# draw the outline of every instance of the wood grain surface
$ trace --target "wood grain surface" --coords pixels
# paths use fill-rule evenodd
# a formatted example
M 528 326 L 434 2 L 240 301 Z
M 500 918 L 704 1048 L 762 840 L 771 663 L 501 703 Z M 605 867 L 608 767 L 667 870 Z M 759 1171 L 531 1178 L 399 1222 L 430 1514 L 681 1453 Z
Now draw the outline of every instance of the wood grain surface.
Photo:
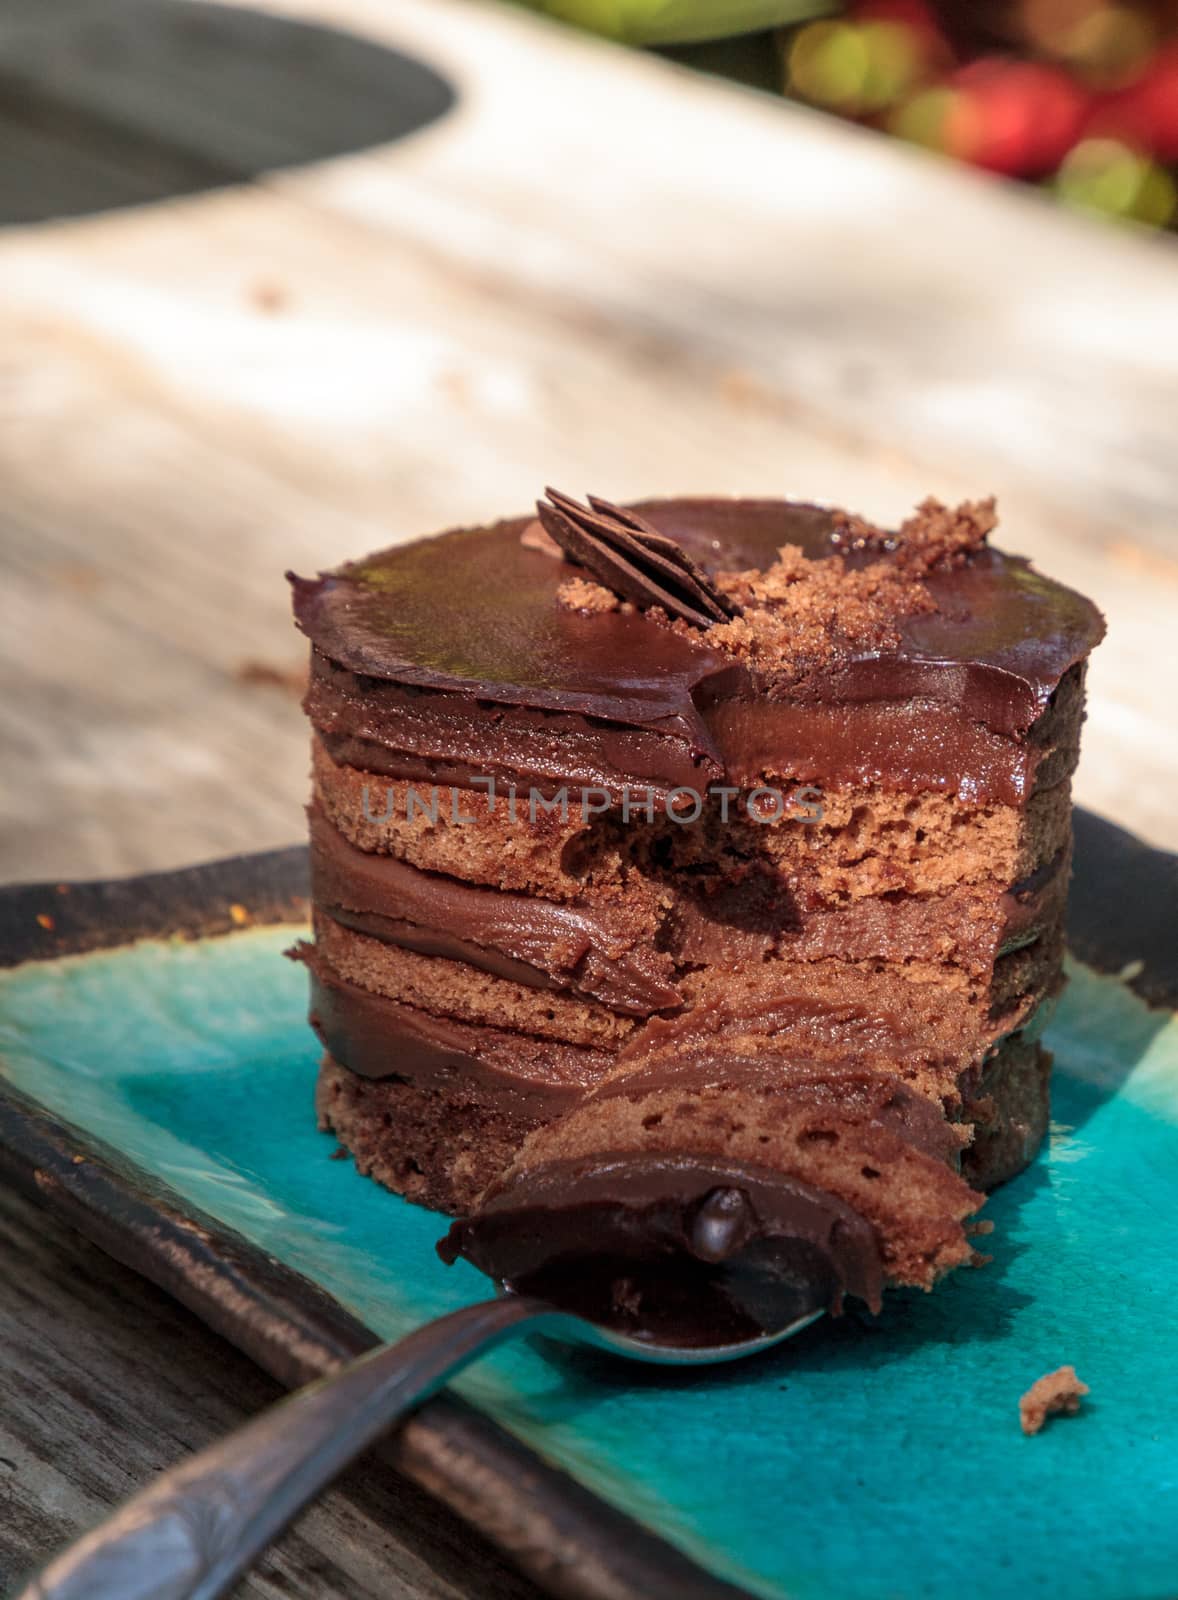
M 1094 661 L 1080 800 L 1156 844 L 1178 847 L 1176 713 L 1178 565 L 1178 255 L 1173 242 L 1110 229 L 834 122 L 565 32 L 508 7 L 451 0 L 280 0 L 259 7 L 162 0 L 5 0 L 0 35 L 0 878 L 33 879 L 129 874 L 299 839 L 307 755 L 296 693 L 304 652 L 290 624 L 283 569 L 308 572 L 398 539 L 524 508 L 547 481 L 616 498 L 665 491 L 797 492 L 893 519 L 924 495 L 999 494 L 1004 542 L 1102 602 L 1111 633 Z M 3 1197 L 4 1402 L 0 1407 L 0 1585 L 102 1512 L 137 1482 L 270 1398 L 272 1386 L 177 1308 L 9 1197 Z M 492 1555 L 405 1485 L 359 1472 L 310 1514 L 243 1591 L 274 1596 L 527 1594 Z
M 187 1451 L 211 1442 L 281 1396 L 280 1386 L 156 1287 L 101 1255 L 56 1219 L 0 1186 L 0 1345 L 4 1352 L 4 1398 L 0 1410 L 0 1593 L 6 1594 L 53 1550 Z M 394 1596 L 448 1600 L 475 1594 L 488 1600 L 533 1600 L 540 1592 L 504 1564 L 487 1543 L 408 1480 L 363 1459 L 314 1505 L 235 1592 L 252 1600 L 388 1600 Z

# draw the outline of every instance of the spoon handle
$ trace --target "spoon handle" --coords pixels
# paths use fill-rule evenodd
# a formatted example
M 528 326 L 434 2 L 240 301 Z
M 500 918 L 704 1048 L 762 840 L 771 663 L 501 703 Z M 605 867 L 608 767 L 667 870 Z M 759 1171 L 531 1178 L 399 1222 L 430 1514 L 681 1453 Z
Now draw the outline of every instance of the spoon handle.
M 212 1600 L 223 1593 L 312 1498 L 373 1441 L 473 1359 L 528 1326 L 568 1324 L 569 1319 L 541 1301 L 509 1296 L 459 1309 L 432 1322 L 391 1345 L 383 1345 L 272 1406 L 232 1434 L 162 1474 L 101 1524 L 50 1562 L 16 1600 Z

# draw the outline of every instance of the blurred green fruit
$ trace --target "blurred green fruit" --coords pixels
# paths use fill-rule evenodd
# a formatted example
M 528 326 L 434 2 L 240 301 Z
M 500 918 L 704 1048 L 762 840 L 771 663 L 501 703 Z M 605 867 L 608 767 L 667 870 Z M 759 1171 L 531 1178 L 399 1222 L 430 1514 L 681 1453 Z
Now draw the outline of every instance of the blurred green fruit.
M 763 30 L 791 23 L 838 9 L 834 0 L 519 0 L 532 8 L 570 24 L 632 44 L 666 44 L 689 43 Z

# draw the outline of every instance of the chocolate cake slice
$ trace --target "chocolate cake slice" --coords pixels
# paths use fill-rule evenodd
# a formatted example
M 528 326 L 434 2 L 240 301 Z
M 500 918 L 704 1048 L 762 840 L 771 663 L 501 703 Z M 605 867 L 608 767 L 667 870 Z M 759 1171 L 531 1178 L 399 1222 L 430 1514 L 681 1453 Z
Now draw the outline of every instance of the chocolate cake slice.
M 1086 658 L 1104 627 L 1091 603 L 988 544 L 994 505 L 926 503 L 894 534 L 828 508 L 773 500 L 677 499 L 623 508 L 549 492 L 537 515 L 403 545 L 312 580 L 292 578 L 296 619 L 311 641 L 313 943 L 297 951 L 311 972 L 311 1019 L 324 1045 L 318 1114 L 366 1172 L 403 1195 L 459 1217 L 443 1250 L 625 1326 L 682 1323 L 686 1304 L 744 1327 L 774 1284 L 836 1304 L 849 1292 L 876 1305 L 886 1283 L 926 1286 L 975 1255 L 969 1238 L 985 1191 L 1030 1161 L 1047 1124 L 1049 1057 L 1037 1041 L 1060 981 L 1070 844 L 1070 778 L 1078 755 Z

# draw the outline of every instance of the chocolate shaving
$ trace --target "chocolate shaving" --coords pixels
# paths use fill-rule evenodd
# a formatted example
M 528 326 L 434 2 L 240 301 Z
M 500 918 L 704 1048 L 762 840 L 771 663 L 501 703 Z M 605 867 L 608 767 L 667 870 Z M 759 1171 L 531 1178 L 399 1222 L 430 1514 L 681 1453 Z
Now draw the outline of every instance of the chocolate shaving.
M 586 568 L 598 582 L 620 597 L 642 608 L 660 607 L 671 617 L 704 629 L 737 615 L 737 606 L 721 593 L 675 541 L 659 533 L 638 514 L 591 495 L 587 506 L 549 487 L 546 500 L 536 502 L 541 525 L 571 561 Z

